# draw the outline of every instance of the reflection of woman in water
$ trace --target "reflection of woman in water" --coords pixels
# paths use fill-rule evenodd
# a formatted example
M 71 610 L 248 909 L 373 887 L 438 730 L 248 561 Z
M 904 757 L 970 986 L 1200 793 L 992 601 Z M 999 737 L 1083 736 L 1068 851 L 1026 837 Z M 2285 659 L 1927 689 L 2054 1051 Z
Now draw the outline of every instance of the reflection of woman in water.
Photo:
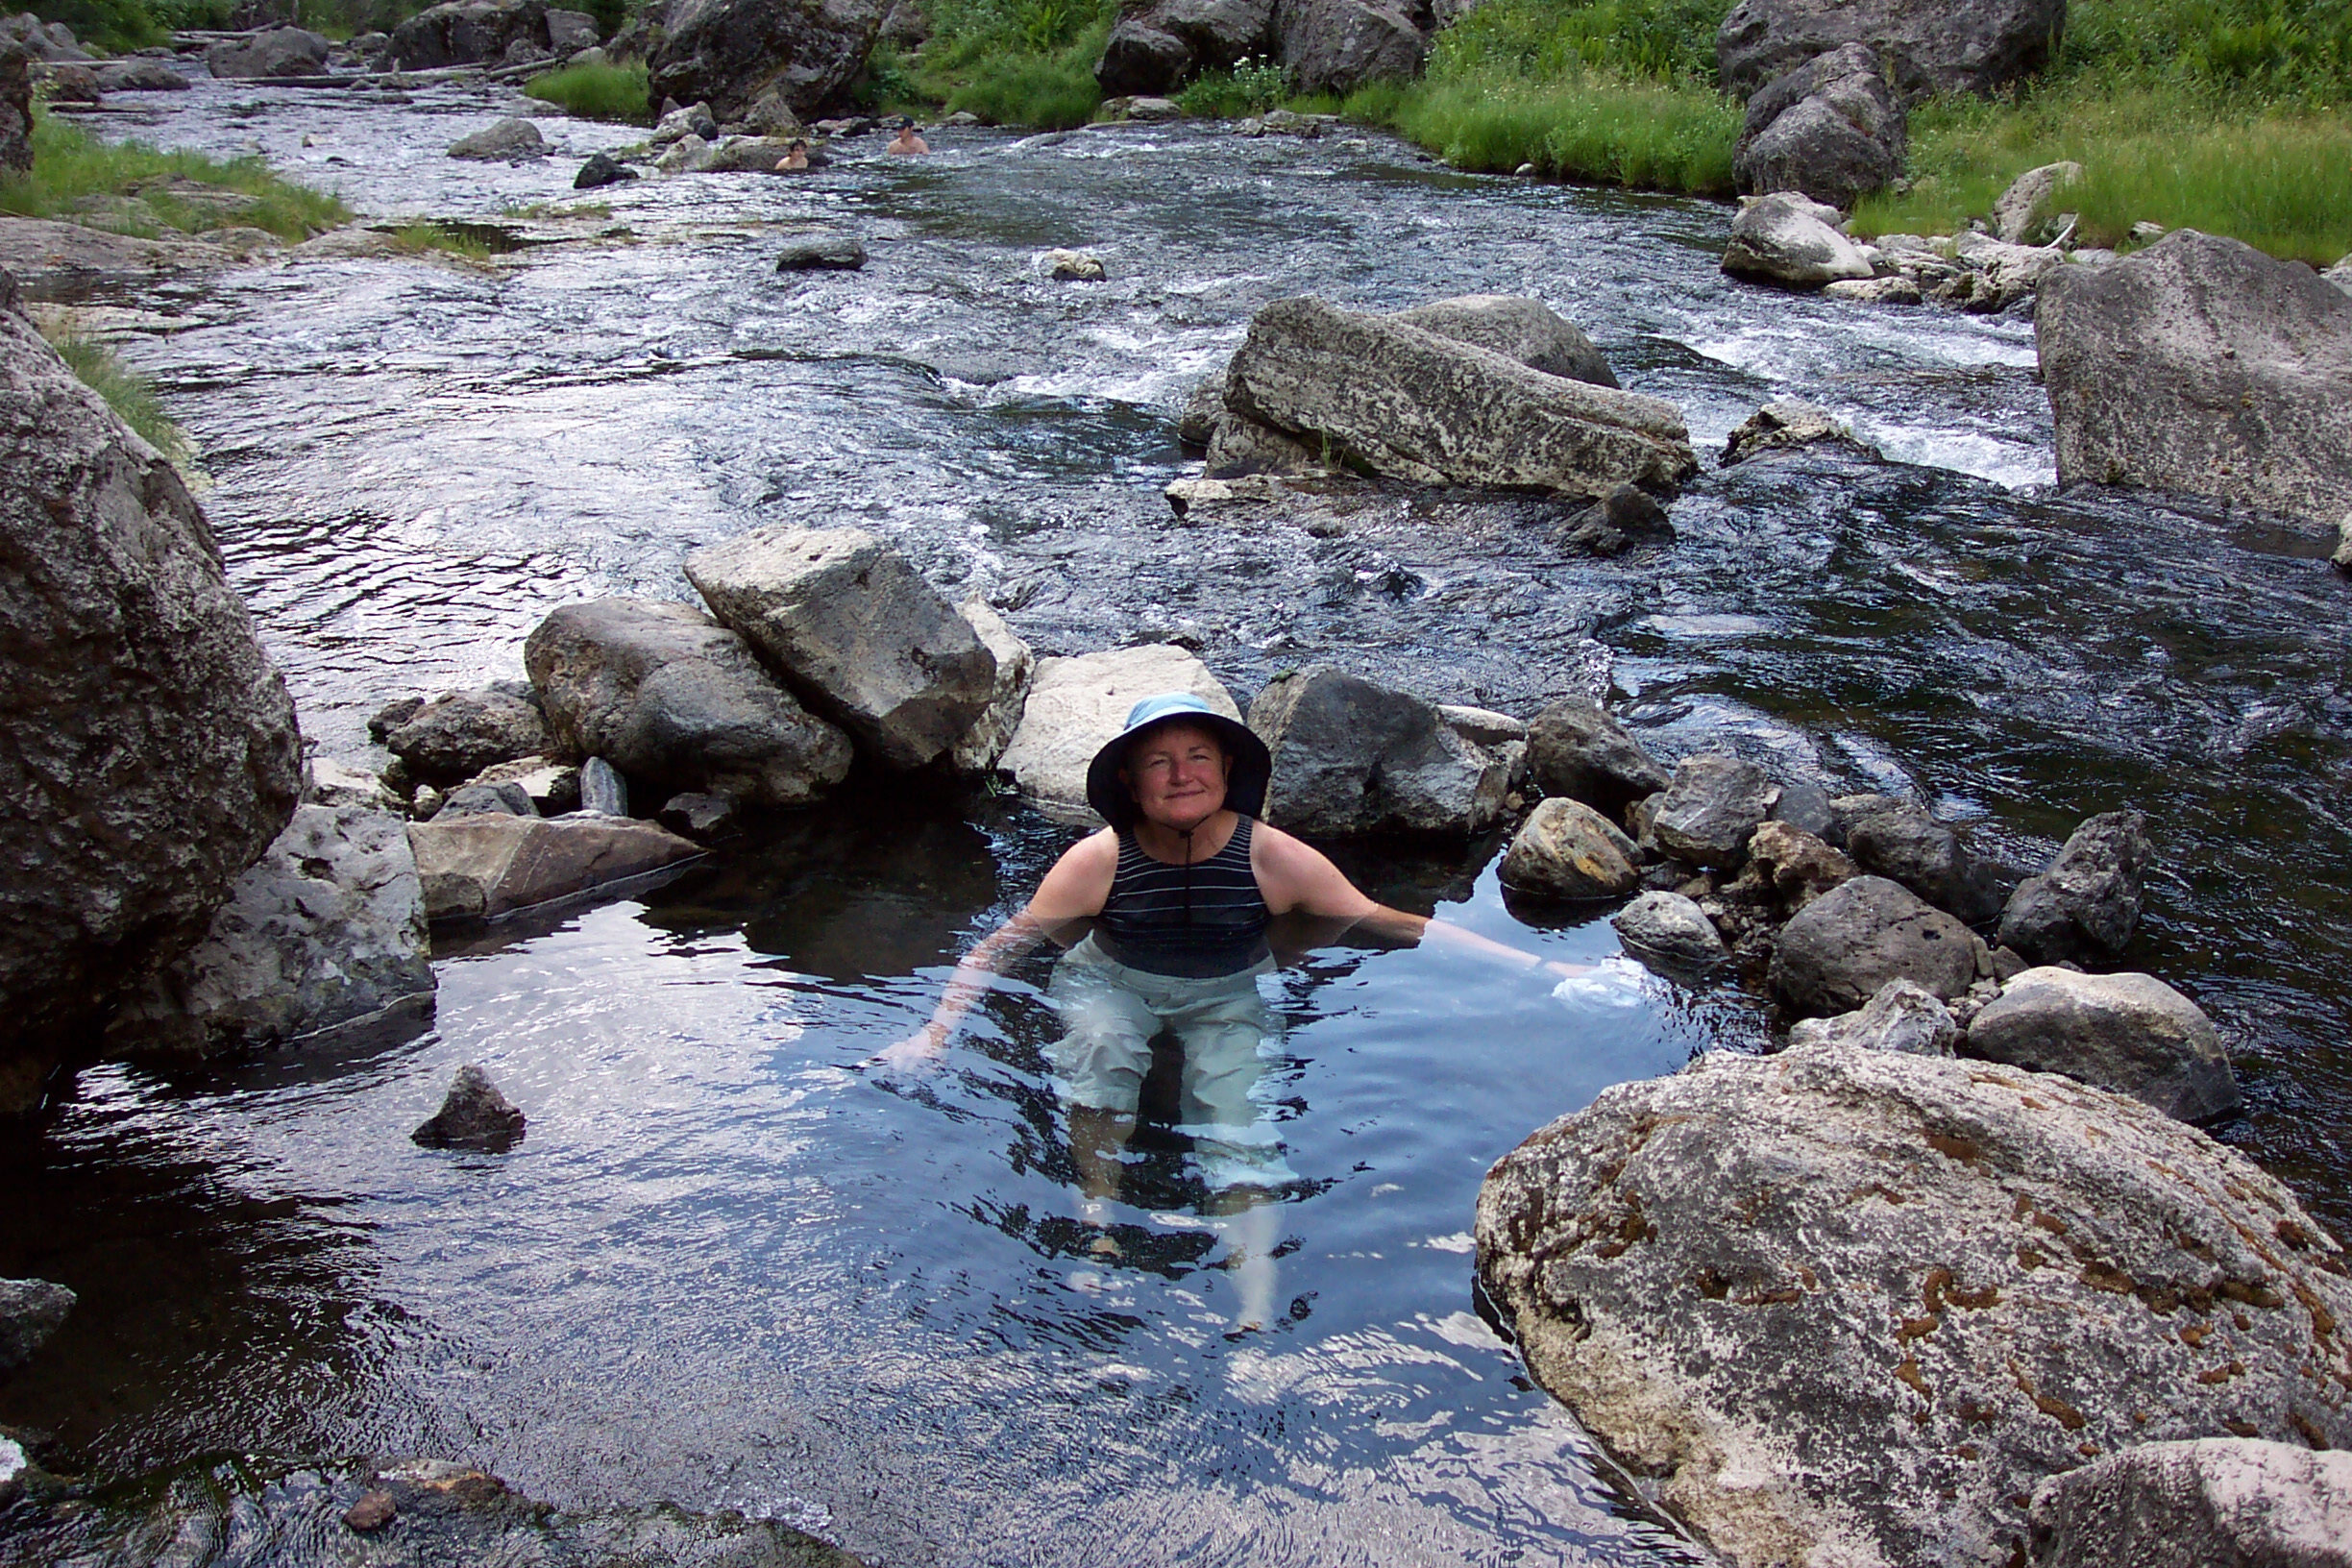
M 925 1028 L 877 1059 L 897 1066 L 932 1062 L 996 973 L 1047 938 L 1068 944 L 1048 990 L 1068 1032 L 1051 1050 L 1056 1075 L 1067 1104 L 1087 1221 L 1105 1228 L 1156 1035 L 1171 1034 L 1183 1047 L 1182 1115 L 1203 1179 L 1217 1193 L 1242 1302 L 1236 1329 L 1263 1327 L 1274 1296 L 1274 1211 L 1264 1205 L 1271 1190 L 1293 1179 L 1253 1097 L 1273 1023 L 1257 980 L 1275 967 L 1265 935 L 1273 916 L 1302 914 L 1408 943 L 1429 939 L 1519 969 L 1580 974 L 1580 967 L 1542 960 L 1449 924 L 1386 908 L 1363 894 L 1321 853 L 1284 831 L 1257 822 L 1270 775 L 1269 752 L 1256 734 L 1185 692 L 1137 701 L 1122 732 L 1099 750 L 1089 769 L 1088 801 L 1110 825 L 1069 848 L 1048 872 L 1025 909 L 963 959 Z M 1106 1228 L 1092 1244 L 1098 1254 L 1118 1252 Z

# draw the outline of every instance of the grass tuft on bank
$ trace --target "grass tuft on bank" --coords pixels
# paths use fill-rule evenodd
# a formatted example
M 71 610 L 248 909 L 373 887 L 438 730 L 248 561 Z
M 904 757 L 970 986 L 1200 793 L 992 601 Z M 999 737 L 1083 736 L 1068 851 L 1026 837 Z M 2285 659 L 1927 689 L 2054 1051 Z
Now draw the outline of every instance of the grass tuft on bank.
M 1677 84 L 1588 76 L 1548 83 L 1473 77 L 1430 80 L 1402 91 L 1376 88 L 1354 94 L 1341 107 L 1350 117 L 1394 130 L 1457 167 L 1479 172 L 1509 172 L 1529 163 L 1543 177 L 1631 187 L 1727 196 L 1733 188 L 1730 158 L 1742 116 L 1739 108 L 1716 94 Z
M 934 0 L 925 10 L 933 30 L 931 39 L 912 61 L 887 61 L 880 100 L 903 93 L 940 105 L 949 111 L 970 111 L 986 123 L 1065 130 L 1089 123 L 1103 98 L 1092 74 L 1115 16 L 1115 0 Z
M 119 417 L 159 453 L 175 463 L 185 465 L 193 450 L 184 432 L 165 415 L 149 380 L 124 365 L 106 345 L 68 326 L 44 331 L 44 334 L 79 380 L 104 399 Z
M 523 89 L 528 97 L 557 106 L 576 118 L 647 126 L 652 123 L 649 69 L 643 62 L 623 65 L 581 65 L 568 66 L 531 78 Z
M 0 210 L 26 217 L 83 222 L 147 238 L 237 227 L 260 228 L 293 243 L 346 223 L 353 215 L 337 198 L 281 180 L 258 158 L 221 161 L 192 152 L 161 150 L 139 142 L 104 142 L 51 115 L 39 114 L 33 131 L 34 163 L 29 173 L 0 178 Z

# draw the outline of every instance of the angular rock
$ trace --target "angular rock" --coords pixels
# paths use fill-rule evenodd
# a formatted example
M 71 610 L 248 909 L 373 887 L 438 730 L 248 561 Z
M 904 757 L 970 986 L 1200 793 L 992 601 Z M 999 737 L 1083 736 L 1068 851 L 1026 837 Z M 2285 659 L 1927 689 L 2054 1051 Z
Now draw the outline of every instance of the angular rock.
M 1851 861 L 1818 837 L 1785 821 L 1769 821 L 1758 825 L 1749 840 L 1747 869 L 1742 879 L 1752 877 L 1770 890 L 1771 901 L 1792 916 L 1828 892 L 1860 874 Z
M 1960 1030 L 1951 1012 L 1941 999 L 1908 980 L 1889 980 L 1861 1011 L 1827 1018 L 1801 1018 L 1790 1030 L 1791 1048 L 1829 1045 L 1935 1057 L 1952 1057 Z
M 2204 1121 L 2237 1109 L 2241 1102 L 2236 1081 L 2216 1030 L 2201 1009 L 2171 987 L 2144 973 L 2087 974 L 2064 968 L 2039 967 L 2017 975 L 1971 1022 L 1967 1049 L 1972 1056 L 2065 1075 L 2133 1097 L 2183 1121 Z
M 1256 475 L 1303 475 L 1326 472 L 1323 448 L 1226 409 L 1214 417 L 1206 448 L 1205 476 L 1218 479 L 1228 479 Z
M 1470 295 L 1445 299 L 1390 314 L 1387 318 L 1458 341 L 1485 348 L 1546 374 L 1614 389 L 1621 386 L 1606 359 L 1580 330 L 1556 313 L 1540 300 L 1520 296 Z
M 1839 211 L 1792 191 L 1743 199 L 1741 211 L 1734 221 L 1720 269 L 1728 275 L 1798 288 L 1817 287 L 1838 280 L 1866 280 L 1875 271 L 1864 249 L 1838 230 Z
M 1734 151 L 1734 178 L 1743 195 L 1793 191 L 1841 208 L 1851 208 L 1859 198 L 1888 185 L 1902 174 L 1907 144 L 1907 118 L 1873 48 L 1857 42 L 1821 55 L 1763 86 L 1749 101 L 1742 133 Z
M 392 699 L 381 706 L 367 722 L 369 737 L 380 745 L 386 742 L 392 732 L 407 723 L 424 707 L 427 699 L 416 695 Z
M 2140 1443 L 2042 1482 L 2032 1495 L 2028 1563 L 2041 1568 L 2352 1568 L 2352 1454 L 2246 1438 Z
M 1915 807 L 1899 806 L 1862 818 L 1847 829 L 1847 853 L 1864 871 L 1892 879 L 1970 925 L 1982 924 L 1998 918 L 2010 893 L 1997 868 L 1976 860 L 1955 832 Z
M 0 39 L 0 174 L 21 174 L 32 168 L 32 99 L 30 70 L 32 56 L 22 45 L 9 39 Z
M 210 527 L 180 475 L 75 377 L 21 312 L 12 278 L 0 271 L 0 1115 L 33 1109 L 52 1067 L 94 1050 L 106 1014 L 199 940 L 238 879 L 287 824 L 302 785 L 293 704 L 257 640 L 247 608 L 226 581 Z
M 1107 276 L 1104 264 L 1096 257 L 1070 249 L 1057 249 L 1046 252 L 1041 262 L 1050 278 L 1056 281 L 1074 282 L 1104 282 Z
M 1150 645 L 1066 658 L 1039 659 L 1019 723 L 995 768 L 1013 778 L 1021 794 L 1057 815 L 1077 821 L 1094 821 L 1086 802 L 1086 772 L 1094 753 L 1123 728 L 1128 710 L 1138 698 L 1168 692 L 1189 691 L 1225 716 L 1239 721 L 1240 712 L 1224 687 L 1191 652 L 1170 645 Z
M 597 815 L 617 818 L 629 816 L 629 795 L 625 779 L 612 764 L 600 756 L 590 756 L 582 765 L 580 776 L 581 810 Z
M 575 189 L 592 189 L 638 179 L 638 173 L 600 151 L 591 155 L 576 173 L 574 184 Z
M 1516 743 L 1524 745 L 1528 735 L 1528 726 L 1524 722 L 1497 711 L 1458 704 L 1437 704 L 1435 710 L 1440 720 L 1467 741 L 1493 749 Z
M 1224 409 L 1225 373 L 1221 368 L 1196 382 L 1188 394 L 1179 417 L 1178 441 L 1188 449 L 1206 450 L 1215 422 Z
M 1890 980 L 1907 979 L 1948 1001 L 1964 993 L 1976 977 L 1974 944 L 1966 926 L 1891 880 L 1861 875 L 1840 885 L 1807 904 L 1779 933 L 1771 968 L 1772 986 L 1782 1005 L 1800 1016 L 1833 1016 L 1858 1010 Z
M 1820 406 L 1795 400 L 1779 400 L 1763 404 L 1729 435 L 1720 463 L 1726 468 L 1776 450 L 1799 450 L 1813 445 L 1826 443 L 1875 458 L 1880 455 L 1876 450 L 1859 440 L 1850 429 Z
M 724 796 L 690 793 L 674 796 L 665 803 L 656 817 L 661 826 L 701 844 L 709 844 L 732 836 L 737 828 L 740 812 L 736 802 Z
M 2036 295 L 2048 279 L 2067 269 L 2063 253 L 2053 248 L 2005 244 L 1987 235 L 1970 233 L 1954 241 L 1953 257 L 1964 269 L 1927 292 L 1932 302 L 1980 314 L 2002 312 Z
M 1727 961 L 1729 954 L 1715 925 L 1694 900 L 1670 891 L 1645 891 L 1610 919 L 1627 949 L 1641 959 L 1656 961 L 1674 969 L 1702 972 Z
M 1819 56 L 1853 43 L 1867 44 L 1888 61 L 1903 98 L 1910 102 L 1932 93 L 1967 91 L 1984 93 L 2044 68 L 2063 29 L 2066 0 L 1966 0 L 1931 5 L 1916 0 L 1739 0 L 1721 23 L 1716 47 L 1718 80 L 1724 91 L 1745 96 Z
M 534 813 L 550 817 L 580 808 L 582 768 L 543 753 L 490 766 L 467 781 L 463 787 L 518 785 Z
M 1019 723 L 1036 663 L 1032 650 L 984 599 L 974 595 L 958 605 L 957 610 L 993 658 L 995 671 L 989 700 L 977 719 L 954 744 L 949 754 L 949 765 L 962 773 L 985 773 L 992 771 Z
M 550 149 L 534 122 L 527 119 L 509 117 L 499 120 L 489 127 L 460 138 L 448 149 L 447 156 L 453 159 L 486 161 L 519 161 L 546 156 Z
M 1462 738 L 1420 698 L 1378 685 L 1327 664 L 1276 676 L 1252 702 L 1248 723 L 1272 752 L 1273 769 L 1263 819 L 1271 824 L 1312 835 L 1339 837 L 1392 832 L 1453 836 L 1480 833 L 1499 820 L 1508 784 L 1509 765 L 1492 752 Z
M 520 783 L 508 781 L 489 784 L 473 782 L 458 786 L 446 796 L 435 818 L 451 818 L 475 813 L 487 813 L 527 817 L 539 814 L 529 794 Z
M 1743 759 L 1717 753 L 1705 753 L 1684 759 L 1677 768 L 1652 826 L 1660 846 L 1673 856 L 1704 867 L 1735 870 L 1746 861 L 1750 840 L 1772 811 L 1779 789 L 1760 768 Z
M 79 1297 L 66 1287 L 37 1279 L 0 1279 L 0 1374 L 11 1372 L 24 1363 L 61 1327 Z
M 1343 96 L 1375 82 L 1417 77 L 1428 41 L 1410 0 L 1278 0 L 1274 23 L 1279 58 L 1300 91 Z
M 1654 497 L 1630 484 L 1619 484 L 1561 527 L 1558 538 L 1561 549 L 1613 559 L 1641 540 L 1672 541 L 1675 535 L 1667 511 Z
M 788 678 L 810 705 L 842 724 L 883 764 L 903 770 L 925 766 L 952 747 L 985 711 L 993 694 L 994 659 L 973 629 L 894 548 L 857 529 L 812 530 L 775 525 L 696 551 L 685 562 L 685 573 L 721 621 L 741 634 Z
M 1123 7 L 1093 72 L 1106 96 L 1163 94 L 1199 71 L 1228 69 L 1245 58 L 1270 56 L 1276 47 L 1273 33 L 1274 0 L 1146 0 L 1145 4 Z
M 292 27 L 282 27 L 213 43 L 206 52 L 206 67 L 215 79 L 263 80 L 279 78 L 322 76 L 328 73 L 329 41 L 320 35 Z
M 1548 898 L 1581 900 L 1620 897 L 1635 889 L 1641 880 L 1641 852 L 1631 840 L 1592 807 L 1561 796 L 1541 801 L 1518 831 L 1503 860 L 1500 875 L 1507 888 Z
M 2141 911 L 2144 874 L 2153 855 L 2140 813 L 2116 811 L 2085 819 L 2046 870 L 2020 883 L 2002 911 L 1998 942 L 2040 964 L 2053 965 L 2080 959 L 2116 959 L 2123 953 L 2136 928 Z
M 1535 784 L 1545 795 L 1568 796 L 1618 817 L 1636 800 L 1666 790 L 1673 777 L 1618 721 L 1589 702 L 1572 698 L 1556 702 L 1541 711 L 1529 725 L 1527 760 Z
M 548 11 L 542 0 L 447 0 L 405 19 L 393 29 L 388 49 L 391 66 L 398 70 L 420 70 L 503 61 L 520 45 L 535 54 L 551 57 L 559 52 L 551 45 Z
M 598 47 L 601 35 L 597 19 L 588 12 L 550 8 L 546 12 L 547 42 L 551 53 L 559 59 L 568 61 L 582 51 Z
M 1834 835 L 1843 842 L 1831 803 L 1825 790 L 1809 780 L 1800 778 L 1784 782 L 1771 814 L 1774 821 L 1826 842 Z
M 866 264 L 868 255 L 861 241 L 851 234 L 821 233 L 789 240 L 780 248 L 775 265 L 779 273 L 817 270 L 859 270 Z
M 2040 363 L 2054 413 L 2058 473 L 2063 481 L 2139 485 L 2212 496 L 2334 527 L 2352 493 L 2352 298 L 2297 263 L 2274 260 L 2240 242 L 2177 229 L 2148 248 L 2104 267 L 2061 269 L 2044 282 L 2035 316 Z
M 309 765 L 309 780 L 304 796 L 306 802 L 330 807 L 354 806 L 376 811 L 399 812 L 405 805 L 378 775 L 331 758 L 314 758 Z
M 660 791 L 722 794 L 764 807 L 801 805 L 820 797 L 846 776 L 853 757 L 848 736 L 810 714 L 762 668 L 747 642 L 686 603 L 617 599 L 562 606 L 532 632 L 525 655 L 555 736 L 576 754 L 600 756 Z
M 2085 170 L 2079 162 L 2064 160 L 2033 168 L 2019 176 L 1995 203 L 1992 217 L 1995 237 L 2007 244 L 2038 244 L 2046 239 L 2051 204 L 2063 187 L 2080 180 Z
M 384 744 L 404 764 L 412 777 L 446 788 L 468 779 L 494 764 L 539 753 L 549 749 L 549 732 L 539 708 L 526 698 L 493 687 L 440 694 L 421 706 L 411 717 L 388 733 Z
M 509 1103 L 480 1066 L 470 1063 L 459 1066 L 439 1111 L 411 1133 L 411 1140 L 421 1146 L 435 1148 L 466 1148 L 503 1154 L 524 1137 L 527 1121 L 525 1114 Z
M 650 823 L 599 817 L 574 817 L 554 820 L 496 815 L 475 815 L 408 824 L 429 919 L 488 919 L 575 895 L 667 868 L 700 854 L 698 846 Z
M 795 116 L 805 120 L 842 93 L 865 63 L 889 8 L 887 0 L 812 0 L 808 5 L 779 6 L 761 0 L 674 0 L 649 61 L 653 100 L 704 101 L 721 121 L 736 119 L 759 99 L 772 95 Z
M 2095 1452 L 2238 1428 L 2276 1441 L 2352 1442 L 2352 1291 L 2341 1249 L 2281 1185 L 2232 1150 L 2131 1100 L 2053 1077 L 1957 1061 L 1828 1045 L 1764 1057 L 1711 1051 L 1676 1076 L 1621 1085 L 1531 1138 L 1487 1176 L 1476 1226 L 1480 1275 L 1535 1377 L 1718 1555 L 1738 1564 L 1991 1564 L 2022 1559 L 2032 1488 Z

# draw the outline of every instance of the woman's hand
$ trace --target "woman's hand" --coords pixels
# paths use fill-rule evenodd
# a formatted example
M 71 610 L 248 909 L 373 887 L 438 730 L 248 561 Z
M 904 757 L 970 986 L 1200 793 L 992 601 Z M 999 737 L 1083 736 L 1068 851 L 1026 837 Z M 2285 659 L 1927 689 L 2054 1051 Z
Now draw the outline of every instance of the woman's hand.
M 934 1020 L 909 1038 L 887 1048 L 869 1059 L 866 1065 L 882 1066 L 894 1070 L 927 1072 L 935 1067 L 944 1053 L 950 1031 L 948 1026 Z

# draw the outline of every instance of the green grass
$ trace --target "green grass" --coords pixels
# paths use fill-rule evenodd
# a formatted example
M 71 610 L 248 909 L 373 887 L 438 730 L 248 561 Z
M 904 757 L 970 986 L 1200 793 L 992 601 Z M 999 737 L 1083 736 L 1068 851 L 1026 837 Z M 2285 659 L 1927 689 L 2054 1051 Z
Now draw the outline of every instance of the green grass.
M 164 414 L 150 380 L 123 365 L 105 345 L 68 327 L 43 333 L 80 380 L 104 399 L 119 417 L 159 452 L 176 463 L 184 464 L 193 451 L 184 432 Z
M 592 65 L 569 66 L 531 78 L 524 89 L 527 96 L 558 106 L 576 117 L 630 124 L 652 124 L 648 67 L 642 61 L 624 65 Z
M 1201 73 L 1178 91 L 1173 99 L 1188 114 L 1196 117 L 1238 117 L 1261 114 L 1293 97 L 1290 75 L 1286 69 L 1270 60 L 1262 61 L 1246 58 L 1230 69 Z
M 1351 95 L 1341 108 L 1350 118 L 1388 127 L 1461 169 L 1506 173 L 1529 163 L 1546 177 L 1631 187 L 1727 195 L 1732 191 L 1731 155 L 1741 120 L 1741 109 L 1711 90 L 1694 85 L 1591 76 L 1549 83 L 1489 77 L 1431 79 L 1408 88 L 1377 87 Z
M 393 253 L 406 257 L 431 254 L 444 254 L 468 262 L 486 263 L 498 253 L 496 247 L 481 238 L 453 230 L 429 220 L 416 220 L 388 233 Z
M 1101 93 L 1092 74 L 1115 13 L 1115 0 L 934 0 L 925 9 L 933 29 L 932 38 L 913 62 L 901 62 L 894 90 L 908 91 L 951 111 L 970 111 L 987 123 L 1062 129 L 1087 124 L 1100 105 Z
M 41 113 L 34 128 L 35 162 L 29 173 L 0 179 L 0 210 L 22 216 L 74 221 L 90 198 L 135 198 L 107 215 L 104 227 L 153 238 L 171 232 L 193 233 L 233 227 L 257 227 L 294 242 L 348 222 L 353 214 L 336 198 L 282 181 L 257 158 L 221 162 L 191 152 L 167 152 L 137 142 L 105 143 L 53 117 Z

